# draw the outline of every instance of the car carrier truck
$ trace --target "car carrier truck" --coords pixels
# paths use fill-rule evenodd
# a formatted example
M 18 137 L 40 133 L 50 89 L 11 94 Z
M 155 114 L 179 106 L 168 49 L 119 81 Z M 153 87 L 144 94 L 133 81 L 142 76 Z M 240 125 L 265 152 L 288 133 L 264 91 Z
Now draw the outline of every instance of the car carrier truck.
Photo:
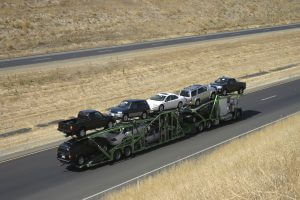
M 103 130 L 95 131 L 80 138 L 73 138 L 65 142 L 58 147 L 57 158 L 61 163 L 74 166 L 78 168 L 89 167 L 104 163 L 120 160 L 123 157 L 129 157 L 134 154 L 159 145 L 184 137 L 189 134 L 193 134 L 198 133 L 210 128 L 214 125 L 218 125 L 220 122 L 238 119 L 242 116 L 242 110 L 238 104 L 240 95 L 217 96 L 214 99 L 197 107 L 188 106 L 183 108 L 159 112 L 154 114 L 146 119 L 133 120 L 126 122 L 117 123 L 114 127 Z

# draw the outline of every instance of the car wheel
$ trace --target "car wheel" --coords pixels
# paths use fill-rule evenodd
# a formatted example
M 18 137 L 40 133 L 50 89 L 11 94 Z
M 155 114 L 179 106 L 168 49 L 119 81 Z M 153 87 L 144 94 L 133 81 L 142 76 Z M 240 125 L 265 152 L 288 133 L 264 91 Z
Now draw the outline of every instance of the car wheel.
M 241 88 L 238 92 L 238 94 L 243 94 L 244 93 L 244 89 Z
M 128 115 L 126 113 L 124 116 L 123 114 L 122 120 L 124 121 L 128 121 Z
M 179 109 L 183 107 L 183 103 L 181 101 L 180 103 L 179 101 L 178 106 Z
M 204 124 L 203 123 L 199 123 L 198 127 L 197 128 L 197 129 L 199 133 L 203 132 L 204 128 Z
M 237 112 L 236 110 L 235 119 L 237 120 L 241 118 L 241 111 L 239 109 Z
M 124 152 L 124 156 L 127 158 L 131 156 L 132 154 L 132 150 L 130 146 L 126 146 L 128 147 L 125 147 Z
M 82 137 L 86 136 L 86 130 L 85 129 L 81 129 L 81 131 L 80 129 L 77 135 L 78 137 Z
M 215 126 L 218 126 L 220 122 L 220 120 L 219 119 L 215 119 L 213 122 L 214 127 Z
M 162 112 L 164 109 L 164 105 L 160 105 L 159 107 L 159 111 Z
M 211 122 L 212 121 L 207 121 L 206 124 L 206 129 L 210 129 L 212 125 Z
M 85 161 L 85 157 L 81 155 L 80 155 L 77 160 L 77 164 L 80 166 L 84 165 Z
M 117 151 L 116 149 L 114 153 L 113 156 L 114 161 L 117 161 L 121 159 L 121 151 L 117 149 Z
M 197 99 L 195 103 L 195 106 L 199 106 L 200 104 L 200 99 Z
M 222 93 L 223 96 L 226 96 L 227 94 L 227 90 L 225 88 Z
M 146 119 L 147 117 L 147 113 L 145 112 L 144 111 L 141 117 L 142 119 Z
M 111 121 L 109 121 L 107 126 L 108 128 L 112 128 L 113 126 L 113 122 Z
M 217 95 L 213 92 L 211 95 L 211 100 L 214 100 L 216 96 Z

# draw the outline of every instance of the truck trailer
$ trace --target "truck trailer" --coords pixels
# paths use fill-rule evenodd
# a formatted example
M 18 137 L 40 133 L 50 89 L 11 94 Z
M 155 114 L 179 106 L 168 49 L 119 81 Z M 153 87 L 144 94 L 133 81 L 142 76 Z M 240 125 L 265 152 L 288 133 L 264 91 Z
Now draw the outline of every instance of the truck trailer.
M 223 121 L 235 120 L 240 118 L 242 114 L 242 110 L 238 104 L 240 95 L 233 94 L 226 96 L 217 96 L 213 99 L 196 107 L 189 105 L 179 109 L 168 110 L 156 113 L 154 113 L 146 119 L 131 120 L 126 122 L 118 122 L 114 127 L 101 130 L 97 130 L 90 133 L 83 137 L 77 138 L 73 138 L 65 142 L 58 147 L 57 158 L 61 163 L 77 167 L 78 168 L 89 167 L 104 163 L 119 161 L 123 157 L 127 158 L 138 152 L 144 151 L 150 148 L 164 144 L 177 139 L 182 138 L 190 134 L 196 134 L 217 125 Z

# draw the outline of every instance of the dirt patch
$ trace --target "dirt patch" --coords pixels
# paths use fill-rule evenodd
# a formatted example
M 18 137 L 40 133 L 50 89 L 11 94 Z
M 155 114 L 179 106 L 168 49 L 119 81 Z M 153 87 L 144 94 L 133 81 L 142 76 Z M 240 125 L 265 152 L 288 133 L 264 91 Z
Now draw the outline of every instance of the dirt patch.
M 168 38 L 215 32 L 257 27 L 263 25 L 287 24 L 300 21 L 300 2 L 296 0 L 262 0 L 258 1 L 246 0 L 213 0 L 209 1 L 187 0 L 174 0 L 170 1 L 164 0 L 116 0 L 112 1 L 104 0 L 2 0 L 0 4 L 0 58 L 12 57 L 51 52 L 120 44 L 156 39 Z
M 62 134 L 57 131 L 55 125 L 48 125 L 49 121 L 68 118 L 72 116 L 76 116 L 78 111 L 83 109 L 92 108 L 103 111 L 127 98 L 146 98 L 158 92 L 171 91 L 177 91 L 186 86 L 195 83 L 208 83 L 222 75 L 237 77 L 249 76 L 243 80 L 251 87 L 286 78 L 300 74 L 300 66 L 295 64 L 300 63 L 300 30 L 288 31 L 227 40 L 222 40 L 191 45 L 172 47 L 132 53 L 109 57 L 97 57 L 84 60 L 49 64 L 40 68 L 0 72 L 0 118 L 5 120 L 0 120 L 0 132 L 6 132 L 22 128 L 32 128 L 32 132 L 23 135 L 13 136 L 1 139 L 0 144 L 1 152 L 6 149 L 16 151 L 19 144 L 24 144 L 30 147 L 63 138 Z M 250 76 L 262 72 L 269 72 L 261 76 Z M 289 65 L 296 65 L 290 68 L 275 70 Z M 46 124 L 47 128 L 36 126 L 39 124 Z

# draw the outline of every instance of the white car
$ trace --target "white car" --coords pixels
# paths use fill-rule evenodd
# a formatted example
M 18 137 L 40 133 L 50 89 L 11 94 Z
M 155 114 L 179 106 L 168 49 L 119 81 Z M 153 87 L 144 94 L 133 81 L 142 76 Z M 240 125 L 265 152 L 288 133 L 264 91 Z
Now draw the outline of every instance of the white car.
M 177 95 L 172 93 L 160 93 L 156 95 L 151 97 L 150 99 L 147 99 L 147 102 L 149 106 L 152 111 L 161 111 L 169 109 L 179 108 L 186 104 L 187 100 L 182 96 Z

